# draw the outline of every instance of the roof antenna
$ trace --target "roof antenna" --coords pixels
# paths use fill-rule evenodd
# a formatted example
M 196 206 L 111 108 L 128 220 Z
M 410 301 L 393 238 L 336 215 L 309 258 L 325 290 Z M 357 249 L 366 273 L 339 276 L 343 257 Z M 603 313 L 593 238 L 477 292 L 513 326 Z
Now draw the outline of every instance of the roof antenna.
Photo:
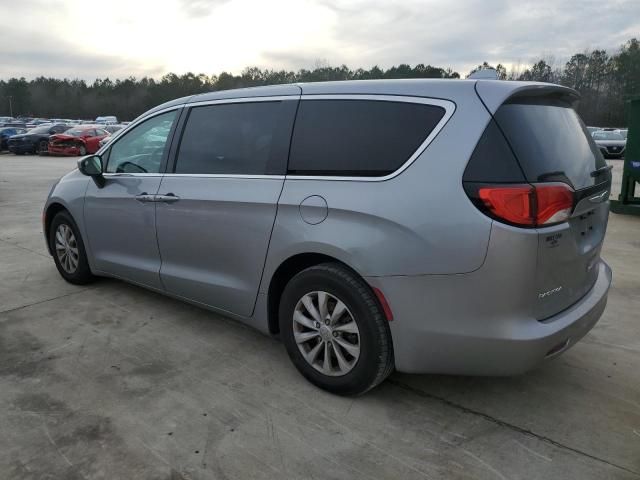
M 498 80 L 499 76 L 497 70 L 493 68 L 489 67 L 490 68 L 483 68 L 474 72 L 467 77 L 468 79 L 487 80 Z

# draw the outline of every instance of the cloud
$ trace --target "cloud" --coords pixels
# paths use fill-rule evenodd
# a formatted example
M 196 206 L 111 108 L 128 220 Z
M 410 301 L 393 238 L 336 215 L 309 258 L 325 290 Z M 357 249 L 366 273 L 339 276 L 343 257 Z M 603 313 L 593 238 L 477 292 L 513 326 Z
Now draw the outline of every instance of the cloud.
M 179 0 L 179 4 L 184 13 L 189 17 L 201 17 L 209 15 L 215 7 L 228 3 L 230 0 Z
M 52 41 L 45 35 L 37 32 L 33 33 L 10 27 L 5 27 L 0 38 L 0 78 L 19 77 L 33 78 L 38 76 L 76 78 L 91 80 L 102 77 L 121 78 L 132 76 L 159 76 L 166 72 L 164 65 L 143 65 L 127 56 L 98 54 L 90 51 L 85 51 L 70 39 L 63 38 Z M 5 37 L 12 41 L 4 41 Z
M 268 4 L 260 0 L 152 0 L 114 0 L 106 10 L 97 12 L 99 20 L 86 25 L 86 3 L 82 0 L 60 0 L 53 10 L 45 0 L 22 0 L 11 7 L 11 15 L 0 16 L 0 78 L 11 76 L 60 76 L 85 78 L 160 75 L 169 71 L 218 73 L 224 70 L 239 73 L 244 67 L 255 65 L 276 69 L 313 68 L 318 60 L 334 65 L 345 64 L 352 68 L 378 66 L 386 68 L 401 63 L 422 63 L 456 70 L 464 75 L 478 63 L 529 64 L 539 56 L 554 57 L 559 67 L 571 54 L 594 48 L 604 48 L 611 52 L 640 31 L 640 2 L 636 0 L 523 0 L 405 0 L 398 2 L 383 0 L 273 0 Z

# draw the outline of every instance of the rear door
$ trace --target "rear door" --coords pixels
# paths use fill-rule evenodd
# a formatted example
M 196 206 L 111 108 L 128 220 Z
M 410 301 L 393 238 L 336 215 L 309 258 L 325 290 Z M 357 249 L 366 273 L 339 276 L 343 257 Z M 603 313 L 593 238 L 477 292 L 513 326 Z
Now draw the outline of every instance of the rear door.
M 191 107 L 187 113 L 172 172 L 165 175 L 160 186 L 157 205 L 157 235 L 162 263 L 160 274 L 164 287 L 170 293 L 241 316 L 249 317 L 253 310 L 276 214 L 277 204 L 283 185 L 292 127 L 299 95 L 287 97 L 268 97 L 216 102 Z
M 494 114 L 494 119 L 504 134 L 528 182 L 533 184 L 556 182 L 567 184 L 575 191 L 573 211 L 568 221 L 552 227 L 539 228 L 536 281 L 535 316 L 541 320 L 553 315 L 572 305 L 588 292 L 596 281 L 598 271 L 597 267 L 608 219 L 611 174 L 596 145 L 572 106 L 571 99 L 559 95 L 529 96 L 525 93 L 508 99 Z

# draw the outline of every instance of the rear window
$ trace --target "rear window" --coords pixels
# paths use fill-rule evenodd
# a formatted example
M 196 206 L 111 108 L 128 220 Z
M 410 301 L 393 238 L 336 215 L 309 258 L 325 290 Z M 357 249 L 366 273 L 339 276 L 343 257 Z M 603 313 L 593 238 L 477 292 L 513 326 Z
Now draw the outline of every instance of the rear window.
M 494 116 L 497 123 L 504 133 L 525 175 L 527 182 L 546 182 L 557 181 L 570 184 L 577 190 L 593 186 L 597 180 L 590 173 L 606 165 L 605 161 L 575 110 L 558 102 L 547 104 L 540 100 L 532 101 L 524 99 L 502 105 Z
M 378 176 L 384 176 L 400 168 L 427 138 L 445 114 L 444 108 L 438 106 L 403 102 L 346 99 L 342 100 L 303 100 L 300 104 L 293 135 L 289 163 L 289 173 L 297 175 Z

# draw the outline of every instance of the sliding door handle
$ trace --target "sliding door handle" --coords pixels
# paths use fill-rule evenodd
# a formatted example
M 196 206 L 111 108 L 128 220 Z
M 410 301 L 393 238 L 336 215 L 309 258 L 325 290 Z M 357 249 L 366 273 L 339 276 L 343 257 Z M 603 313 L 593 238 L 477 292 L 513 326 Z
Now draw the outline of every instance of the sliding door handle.
M 169 193 L 165 195 L 156 195 L 156 200 L 154 201 L 168 203 L 172 203 L 177 201 L 181 198 L 172 193 Z
M 136 200 L 142 203 L 147 203 L 156 201 L 155 200 L 154 195 L 150 195 L 145 192 L 143 193 L 135 196 Z

